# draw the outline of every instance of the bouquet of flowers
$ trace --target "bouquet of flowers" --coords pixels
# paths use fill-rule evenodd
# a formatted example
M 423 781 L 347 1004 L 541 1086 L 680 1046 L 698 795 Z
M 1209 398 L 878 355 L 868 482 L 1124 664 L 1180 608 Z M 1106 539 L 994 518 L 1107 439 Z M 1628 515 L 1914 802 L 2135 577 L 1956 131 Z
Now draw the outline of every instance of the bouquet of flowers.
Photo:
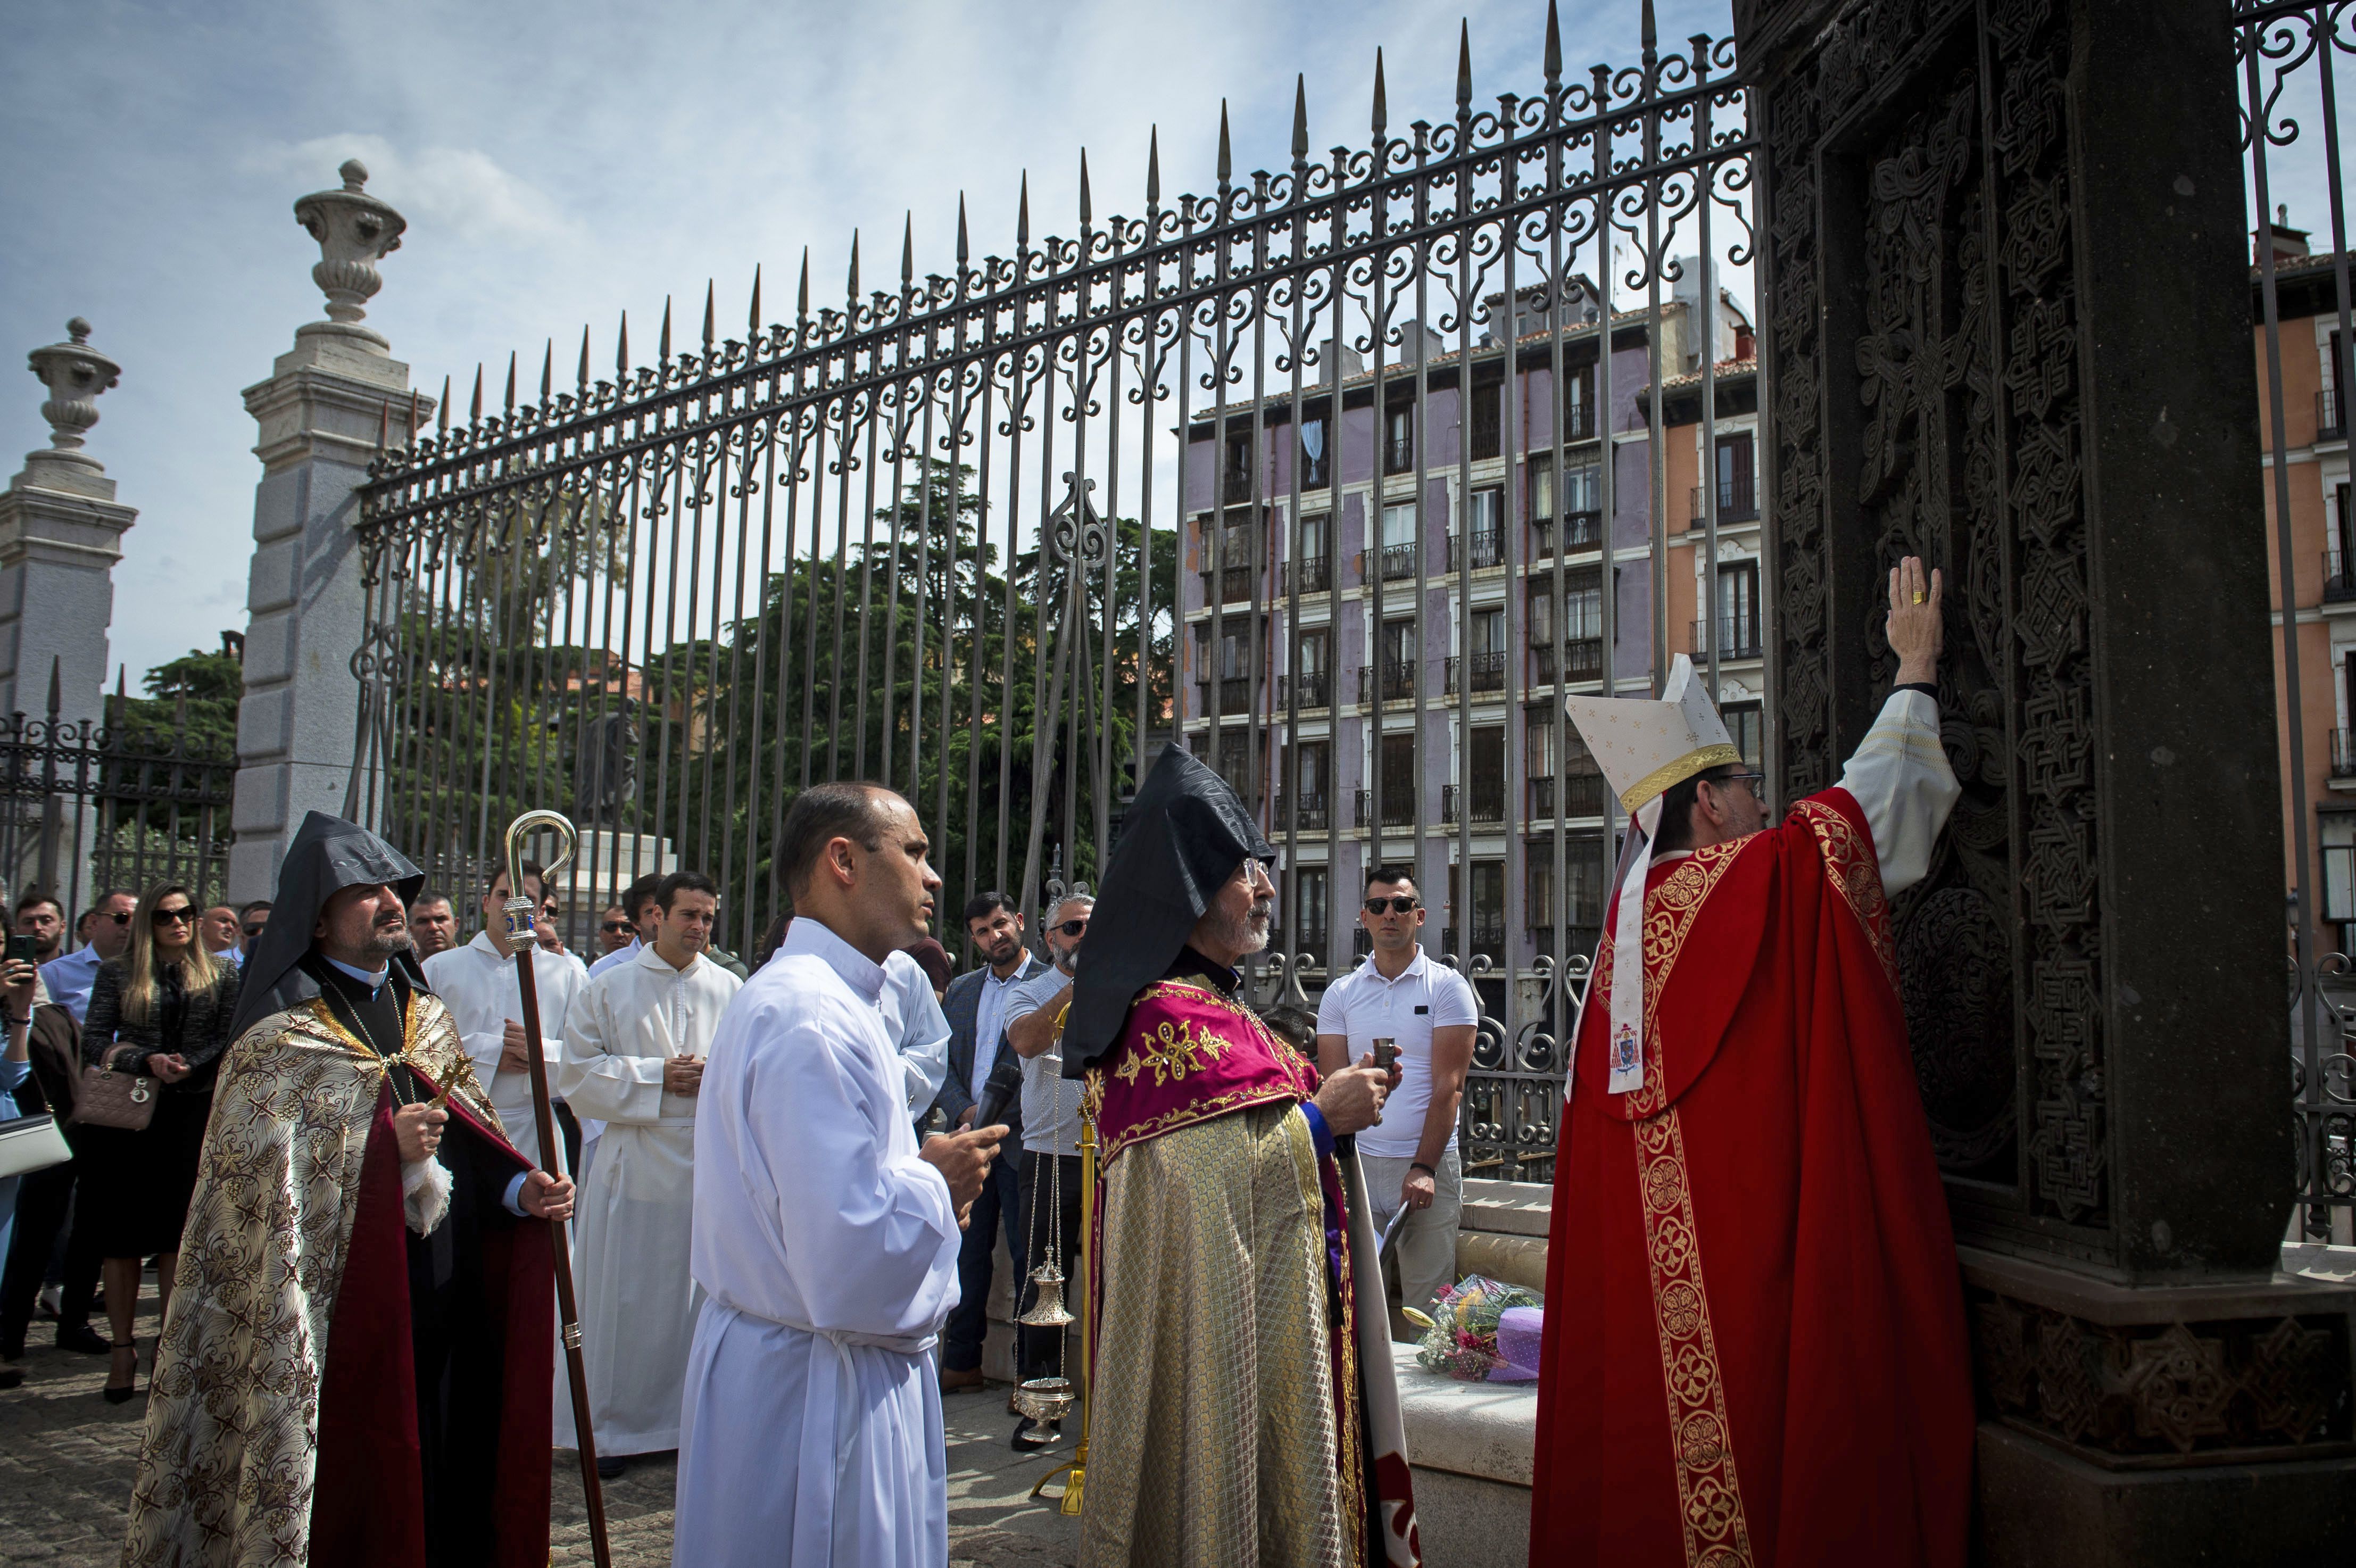
M 1516 1366 L 1499 1351 L 1500 1319 L 1510 1310 L 1526 1318 L 1537 1318 L 1541 1298 L 1536 1292 L 1474 1274 L 1439 1293 L 1432 1316 L 1414 1312 L 1409 1316 L 1429 1325 L 1418 1350 L 1418 1361 L 1428 1370 L 1445 1373 L 1460 1380 L 1526 1380 L 1535 1371 Z

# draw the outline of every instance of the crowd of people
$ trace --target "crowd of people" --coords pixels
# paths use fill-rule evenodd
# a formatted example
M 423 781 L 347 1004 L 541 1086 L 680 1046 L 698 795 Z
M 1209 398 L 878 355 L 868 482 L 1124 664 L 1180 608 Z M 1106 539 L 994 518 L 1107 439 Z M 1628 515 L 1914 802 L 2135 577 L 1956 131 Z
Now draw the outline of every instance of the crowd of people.
M 719 948 L 723 890 L 694 869 L 640 877 L 598 917 L 594 962 L 565 946 L 558 887 L 531 862 L 454 898 L 374 832 L 314 811 L 288 850 L 273 900 L 206 908 L 181 884 L 108 893 L 76 917 L 37 894 L 15 906 L 0 1117 L 48 1111 L 66 1125 L 71 1160 L 0 1182 L 0 1345 L 10 1382 L 37 1313 L 68 1349 L 112 1356 L 107 1401 L 138 1396 L 141 1273 L 155 1265 L 160 1312 L 125 1564 L 545 1563 L 552 1454 L 592 1432 L 602 1477 L 676 1450 L 675 1561 L 694 1564 L 941 1564 L 948 1551 L 943 1393 L 981 1386 L 997 1262 L 1012 1262 L 1014 1450 L 1066 1444 L 1071 1336 L 1053 1305 L 1070 1290 L 1089 1312 L 1083 1563 L 1415 1564 L 1421 1555 L 1391 1335 L 1450 1299 L 1464 1181 L 1456 1133 L 1481 1017 L 1472 984 L 1422 947 L 1426 906 L 1411 866 L 1374 865 L 1361 893 L 1367 954 L 1303 1014 L 1247 1005 L 1239 972 L 1269 938 L 1275 851 L 1228 783 L 1174 745 L 1144 779 L 1095 896 L 1076 887 L 1037 912 L 996 888 L 962 900 L 963 974 L 931 931 L 943 893 L 916 809 L 882 785 L 821 783 L 792 800 L 776 853 L 788 902 L 747 966 Z M 1909 560 L 1889 584 L 1899 682 L 1837 788 L 1795 803 L 1782 825 L 1682 658 L 1659 701 L 1574 700 L 1572 712 L 1638 828 L 1572 1042 L 1547 1259 L 1532 1562 L 1963 1561 L 1972 1426 L 1959 1290 L 1887 954 L 1886 896 L 1922 876 L 1957 789 L 1936 731 L 1940 584 Z M 557 1247 L 573 1249 L 587 1410 L 573 1411 L 551 1308 Z M 535 1065 L 562 1134 L 542 1147 Z

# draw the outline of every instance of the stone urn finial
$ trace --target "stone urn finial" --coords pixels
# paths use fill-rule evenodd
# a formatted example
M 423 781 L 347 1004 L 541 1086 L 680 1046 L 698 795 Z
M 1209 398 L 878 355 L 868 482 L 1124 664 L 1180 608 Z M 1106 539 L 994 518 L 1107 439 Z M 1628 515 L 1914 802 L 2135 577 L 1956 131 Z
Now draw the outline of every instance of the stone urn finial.
M 374 263 L 399 246 L 407 222 L 392 207 L 363 191 L 369 170 L 356 158 L 346 161 L 337 171 L 344 183 L 339 189 L 316 192 L 296 200 L 294 210 L 299 223 L 321 245 L 322 260 L 312 269 L 314 280 L 327 296 L 326 320 L 298 328 L 298 335 L 324 334 L 354 339 L 381 351 L 390 348 L 387 338 L 362 325 L 366 302 L 380 289 L 382 279 Z
M 51 449 L 28 455 L 28 470 L 42 465 L 65 465 L 96 473 L 103 470 L 98 460 L 82 452 L 85 433 L 99 421 L 96 397 L 118 383 L 121 367 L 108 356 L 88 346 L 91 324 L 78 316 L 68 322 L 69 340 L 31 350 L 27 366 L 50 392 L 40 411 L 51 426 Z

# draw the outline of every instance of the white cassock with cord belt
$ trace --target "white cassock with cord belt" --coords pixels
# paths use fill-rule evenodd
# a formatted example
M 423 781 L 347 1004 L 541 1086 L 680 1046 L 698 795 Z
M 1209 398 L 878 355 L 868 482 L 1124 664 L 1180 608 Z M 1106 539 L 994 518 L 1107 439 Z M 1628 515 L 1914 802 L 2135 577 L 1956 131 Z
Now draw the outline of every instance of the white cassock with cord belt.
M 693 1273 L 705 1294 L 688 1368 L 675 1511 L 674 1560 L 701 1568 L 935 1568 L 947 1560 L 947 1466 L 937 1366 L 937 1333 L 958 1297 L 959 1228 L 947 1180 L 920 1157 L 909 1112 L 909 1078 L 880 1008 L 885 972 L 815 919 L 796 918 L 776 957 L 749 981 L 723 1019 L 701 1082 L 696 1128 Z

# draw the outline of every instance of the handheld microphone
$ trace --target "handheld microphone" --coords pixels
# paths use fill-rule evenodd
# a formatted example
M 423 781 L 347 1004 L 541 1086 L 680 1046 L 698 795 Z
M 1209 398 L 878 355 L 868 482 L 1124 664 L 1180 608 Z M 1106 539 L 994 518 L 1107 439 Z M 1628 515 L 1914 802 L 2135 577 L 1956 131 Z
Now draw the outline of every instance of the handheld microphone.
M 1021 1092 L 1023 1063 L 1010 1049 L 1006 1051 L 985 1081 L 972 1126 L 977 1129 L 1001 1123 L 1004 1112 Z

